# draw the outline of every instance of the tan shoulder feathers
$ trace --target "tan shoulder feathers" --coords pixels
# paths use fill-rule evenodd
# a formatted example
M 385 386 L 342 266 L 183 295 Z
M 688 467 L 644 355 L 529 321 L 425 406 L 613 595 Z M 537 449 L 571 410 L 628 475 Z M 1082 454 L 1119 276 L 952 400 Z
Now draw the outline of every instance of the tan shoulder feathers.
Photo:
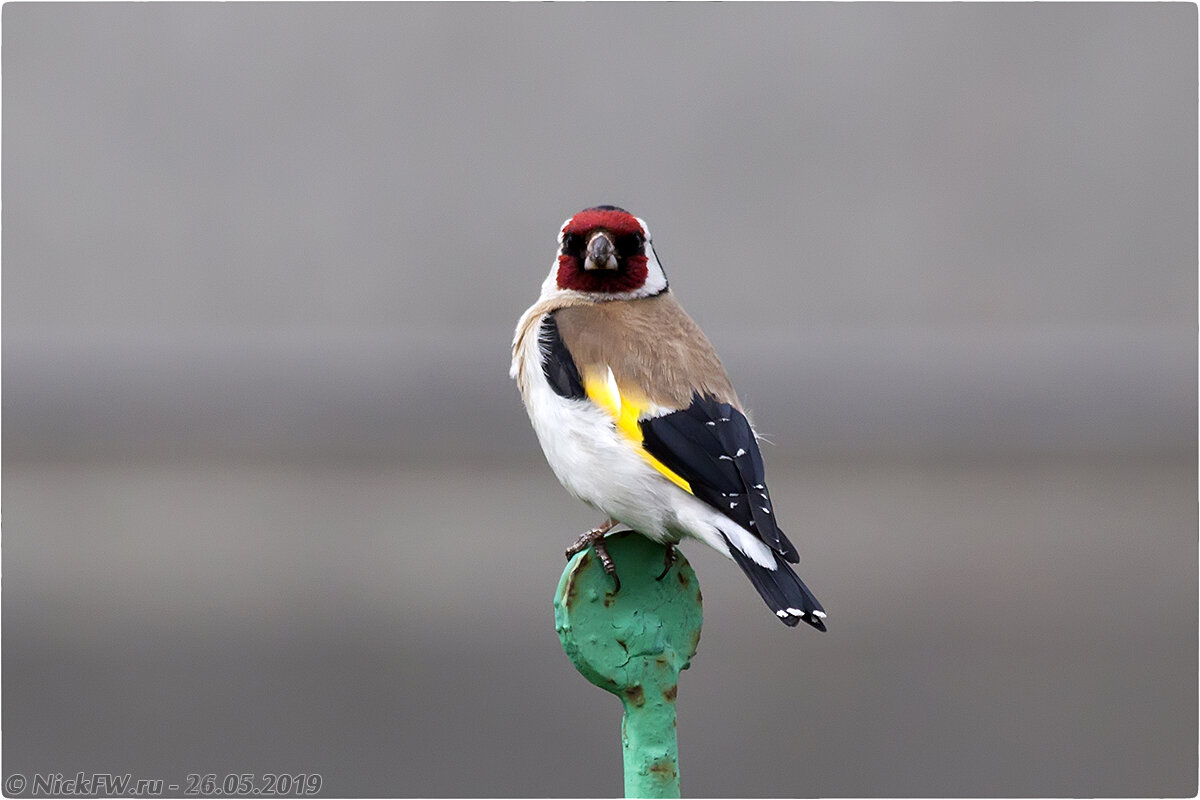
M 612 301 L 561 308 L 555 312 L 559 333 L 582 375 L 610 368 L 622 394 L 640 395 L 653 404 L 666 408 L 684 408 L 690 404 L 694 391 L 741 407 L 723 366 L 706 336 L 668 291 L 651 298 Z

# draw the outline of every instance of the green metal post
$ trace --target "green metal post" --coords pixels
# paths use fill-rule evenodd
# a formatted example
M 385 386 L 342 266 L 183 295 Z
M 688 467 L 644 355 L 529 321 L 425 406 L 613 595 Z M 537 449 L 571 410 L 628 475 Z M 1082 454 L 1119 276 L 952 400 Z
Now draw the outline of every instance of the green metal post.
M 627 798 L 680 798 L 675 706 L 679 672 L 687 668 L 697 649 L 702 623 L 702 600 L 695 573 L 681 554 L 662 581 L 656 579 L 665 565 L 665 548 L 637 534 L 626 532 L 608 535 L 604 541 L 620 575 L 621 587 L 618 593 L 591 548 L 571 558 L 560 580 L 555 598 L 555 622 L 563 648 L 580 673 L 595 685 L 620 697 L 624 708 L 622 727 L 625 792 Z

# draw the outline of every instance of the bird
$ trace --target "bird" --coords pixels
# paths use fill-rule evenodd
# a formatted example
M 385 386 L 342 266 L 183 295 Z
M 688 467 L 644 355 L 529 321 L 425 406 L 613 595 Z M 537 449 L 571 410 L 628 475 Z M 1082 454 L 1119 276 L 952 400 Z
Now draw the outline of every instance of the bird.
M 800 556 L 778 525 L 766 483 L 758 438 L 712 344 L 672 294 L 645 221 L 614 205 L 585 208 L 565 221 L 558 232 L 556 256 L 536 302 L 521 315 L 514 334 L 510 371 L 550 468 L 566 490 L 604 516 L 603 523 L 582 535 L 567 551 L 568 557 L 591 546 L 620 591 L 619 575 L 604 545 L 604 536 L 619 524 L 667 547 L 662 580 L 675 560 L 675 545 L 686 539 L 700 540 L 736 563 L 780 621 L 793 628 L 801 621 L 824 632 L 826 610 L 792 568 Z

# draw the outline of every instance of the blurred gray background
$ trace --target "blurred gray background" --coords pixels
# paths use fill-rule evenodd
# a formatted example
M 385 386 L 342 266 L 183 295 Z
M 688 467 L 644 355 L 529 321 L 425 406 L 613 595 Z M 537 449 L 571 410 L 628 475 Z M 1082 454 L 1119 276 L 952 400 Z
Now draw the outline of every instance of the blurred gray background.
M 707 599 L 705 635 L 679 696 L 683 791 L 691 796 L 1192 795 L 1197 791 L 1197 14 L 1195 5 L 8 4 L 3 9 L 3 764 L 5 773 L 113 771 L 182 784 L 187 773 L 321 772 L 327 796 L 599 796 L 620 794 L 619 703 L 580 679 L 558 648 L 550 604 L 568 542 L 598 520 L 553 481 L 507 374 L 511 329 L 550 267 L 558 224 L 585 205 L 616 203 L 647 219 L 677 295 L 713 339 L 763 433 L 775 505 L 805 558 L 801 571 L 830 611 L 828 634 L 781 627 L 734 567 L 712 552 L 686 547 Z

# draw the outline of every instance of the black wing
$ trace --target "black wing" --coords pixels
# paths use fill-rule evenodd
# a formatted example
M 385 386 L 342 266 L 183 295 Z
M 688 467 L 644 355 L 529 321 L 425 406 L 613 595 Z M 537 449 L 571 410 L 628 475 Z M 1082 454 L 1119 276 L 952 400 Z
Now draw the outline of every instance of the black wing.
M 554 313 L 546 315 L 539 329 L 538 342 L 543 373 L 555 392 L 562 397 L 578 399 L 587 397 L 578 368 L 560 336 Z
M 799 562 L 798 552 L 777 525 L 765 481 L 762 457 L 754 434 L 746 417 L 729 404 L 695 394 L 689 407 L 657 418 L 642 420 L 643 448 L 690 484 L 693 494 L 754 534 L 789 563 Z

